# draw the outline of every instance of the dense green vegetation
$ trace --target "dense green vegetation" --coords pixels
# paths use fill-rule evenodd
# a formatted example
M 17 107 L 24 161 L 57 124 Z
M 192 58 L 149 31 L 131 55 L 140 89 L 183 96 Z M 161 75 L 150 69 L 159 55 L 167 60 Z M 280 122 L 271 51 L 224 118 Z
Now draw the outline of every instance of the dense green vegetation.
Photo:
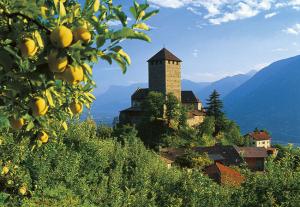
M 187 112 L 189 109 L 178 101 L 174 95 L 168 94 L 166 99 L 163 94 L 156 92 L 150 92 L 143 104 L 142 107 L 145 111 L 143 122 L 137 126 L 139 132 L 138 135 L 142 139 L 146 146 L 157 149 L 158 146 L 165 147 L 179 147 L 202 146 L 211 146 L 217 143 L 221 143 L 224 145 L 235 144 L 241 146 L 246 144 L 247 140 L 241 135 L 240 130 L 236 123 L 228 119 L 223 111 L 223 104 L 217 91 L 213 91 L 210 97 L 207 101 L 207 115 L 203 123 L 196 127 L 189 127 L 187 123 Z
M 23 136 L 19 137 L 17 133 L 1 132 L 0 154 L 2 166 L 7 165 L 10 170 L 8 174 L 2 174 L 0 181 L 0 206 L 113 206 L 219 206 L 297 206 L 300 200 L 300 169 L 299 165 L 300 149 L 290 147 L 281 147 L 277 160 L 269 159 L 265 173 L 254 174 L 246 170 L 241 170 L 248 180 L 240 187 L 235 188 L 217 185 L 197 169 L 191 172 L 175 167 L 169 170 L 155 153 L 145 148 L 142 142 L 136 137 L 137 131 L 128 126 L 115 130 L 102 126 L 97 126 L 91 121 L 72 123 L 68 132 L 61 132 L 58 140 L 51 140 L 48 144 L 41 147 L 37 150 L 29 148 L 30 137 Z M 24 184 L 28 189 L 28 193 L 24 196 L 19 195 L 16 188 Z

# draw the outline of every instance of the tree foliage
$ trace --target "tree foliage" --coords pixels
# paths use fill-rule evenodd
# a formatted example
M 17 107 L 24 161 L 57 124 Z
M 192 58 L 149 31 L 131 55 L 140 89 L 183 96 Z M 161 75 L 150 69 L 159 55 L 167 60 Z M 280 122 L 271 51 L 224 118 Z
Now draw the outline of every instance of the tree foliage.
M 110 0 L 86 0 L 82 5 L 76 0 L 36 0 L 32 1 L 20 0 L 14 1 L 0 0 L 0 31 L 0 120 L 6 123 L 10 120 L 10 125 L 13 129 L 20 130 L 25 134 L 29 132 L 38 137 L 32 142 L 40 145 L 44 142 L 39 139 L 39 132 L 52 138 L 57 136 L 53 123 L 59 123 L 61 129 L 67 129 L 67 121 L 72 117 L 81 113 L 84 106 L 88 109 L 95 98 L 92 92 L 96 85 L 93 79 L 93 66 L 101 59 L 111 64 L 115 61 L 125 73 L 131 61 L 129 56 L 120 45 L 123 40 L 132 39 L 144 40 L 149 42 L 150 38 L 143 32 L 150 29 L 144 22 L 159 11 L 148 11 L 149 5 L 135 2 L 130 11 L 133 21 L 129 24 L 127 15 L 122 9 L 122 5 L 116 5 Z M 110 26 L 112 21 L 120 22 L 121 26 L 116 28 Z
M 239 187 L 221 186 L 215 183 L 201 172 L 201 168 L 209 163 L 205 154 L 193 156 L 187 162 L 192 161 L 192 166 L 199 166 L 194 170 L 189 171 L 175 167 L 168 169 L 164 162 L 153 152 L 145 148 L 142 142 L 135 136 L 136 132 L 129 126 L 120 131 L 114 131 L 111 137 L 98 137 L 97 134 L 106 134 L 108 130 L 103 127 L 98 128 L 93 121 L 71 123 L 68 131 L 59 131 L 59 139 L 38 150 L 31 151 L 29 146 L 30 136 L 24 136 L 20 144 L 14 139 L 15 133 L 1 131 L 0 154 L 1 159 L 0 172 L 0 206 L 87 206 L 173 206 L 185 207 L 202 206 L 226 207 L 235 206 L 239 207 L 256 206 L 260 207 L 267 206 L 297 206 L 299 202 L 300 171 L 299 162 L 300 153 L 299 149 L 291 146 L 279 148 L 284 152 L 277 158 L 269 158 L 266 167 L 266 171 L 262 173 L 257 173 L 242 169 L 239 170 L 246 178 L 245 182 Z M 19 194 L 19 188 L 25 186 L 27 190 L 25 196 Z M 8 167 L 8 172 L 3 168 Z
M 164 115 L 164 111 L 165 99 L 164 95 L 162 93 L 156 92 L 151 91 L 143 102 L 142 104 L 142 108 L 144 112 L 144 117 L 145 121 L 152 121 L 160 119 L 163 119 Z

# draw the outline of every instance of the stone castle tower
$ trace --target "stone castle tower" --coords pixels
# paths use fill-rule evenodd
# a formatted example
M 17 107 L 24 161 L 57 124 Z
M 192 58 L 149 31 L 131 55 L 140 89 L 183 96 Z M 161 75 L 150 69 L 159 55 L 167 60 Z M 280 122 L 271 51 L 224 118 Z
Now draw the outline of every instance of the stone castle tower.
M 124 110 L 120 111 L 119 121 L 123 124 L 139 124 L 143 119 L 144 114 L 145 110 L 142 103 L 147 99 L 149 93 L 152 91 L 160 92 L 166 95 L 169 93 L 173 93 L 181 103 L 187 110 L 187 124 L 190 126 L 195 126 L 203 122 L 205 116 L 205 112 L 202 107 L 202 103 L 195 94 L 191 91 L 181 91 L 181 65 L 182 61 L 169 51 L 164 48 L 148 60 L 149 86 L 148 88 L 139 88 L 132 94 L 131 99 L 131 107 Z
M 148 60 L 148 64 L 149 90 L 152 91 L 156 91 L 160 92 L 164 94 L 172 93 L 176 96 L 179 101 L 181 101 L 181 63 L 182 61 L 165 48 L 164 48 L 158 52 L 158 53 Z

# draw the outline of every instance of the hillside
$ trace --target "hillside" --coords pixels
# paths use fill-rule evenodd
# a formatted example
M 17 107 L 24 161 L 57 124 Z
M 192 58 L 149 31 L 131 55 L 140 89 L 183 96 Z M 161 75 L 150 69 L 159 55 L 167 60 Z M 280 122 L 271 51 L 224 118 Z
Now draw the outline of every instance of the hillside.
M 233 91 L 224 98 L 225 110 L 229 117 L 237 121 L 244 133 L 254 129 L 256 127 L 268 129 L 272 134 L 273 140 L 283 142 L 299 142 L 300 132 L 300 113 L 299 109 L 300 99 L 299 87 L 300 79 L 300 72 L 299 68 L 300 62 L 300 56 L 294 57 L 278 61 L 265 68 L 259 72 L 251 79 Z

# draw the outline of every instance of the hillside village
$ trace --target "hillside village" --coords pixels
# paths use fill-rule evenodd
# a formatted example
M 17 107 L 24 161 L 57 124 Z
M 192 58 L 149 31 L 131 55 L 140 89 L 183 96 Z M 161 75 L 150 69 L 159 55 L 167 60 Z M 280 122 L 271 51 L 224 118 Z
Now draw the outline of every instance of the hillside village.
M 237 171 L 236 167 L 246 166 L 250 170 L 254 172 L 263 172 L 265 169 L 265 164 L 269 156 L 276 157 L 278 152 L 276 148 L 272 147 L 271 136 L 267 131 L 257 129 L 243 136 L 244 142 L 242 145 L 230 144 L 223 144 L 217 141 L 212 145 L 207 146 L 175 147 L 159 147 L 157 152 L 163 162 L 170 168 L 174 166 L 188 167 L 190 169 L 194 167 L 178 162 L 183 158 L 185 159 L 189 153 L 195 153 L 197 157 L 191 157 L 188 159 L 195 159 L 205 155 L 208 159 L 208 163 L 201 166 L 201 170 L 208 176 L 220 184 L 239 185 L 244 181 L 244 177 Z M 193 91 L 181 91 L 181 60 L 165 48 L 164 48 L 148 60 L 149 88 L 139 88 L 131 95 L 131 106 L 120 112 L 119 120 L 121 125 L 128 124 L 134 126 L 140 125 L 143 121 L 147 110 L 144 104 L 150 92 L 157 92 L 162 94 L 162 99 L 168 99 L 168 94 L 173 94 L 186 110 L 187 117 L 186 122 L 188 127 L 195 128 L 202 126 L 208 111 L 203 106 L 201 100 L 195 95 Z M 164 105 L 162 119 L 166 121 L 166 108 Z

